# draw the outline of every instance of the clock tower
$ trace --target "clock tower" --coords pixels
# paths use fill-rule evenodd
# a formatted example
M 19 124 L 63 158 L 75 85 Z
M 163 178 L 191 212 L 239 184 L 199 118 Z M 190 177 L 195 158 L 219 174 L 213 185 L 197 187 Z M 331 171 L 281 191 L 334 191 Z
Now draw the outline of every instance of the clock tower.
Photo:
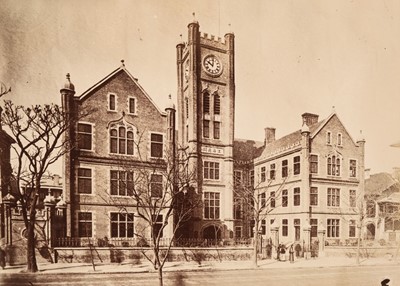
M 231 236 L 233 229 L 233 151 L 234 129 L 235 86 L 234 73 L 234 37 L 233 33 L 228 33 L 222 38 L 199 32 L 199 23 L 193 22 L 188 25 L 188 42 L 177 44 L 178 99 L 178 141 L 179 147 L 185 149 L 190 159 L 190 166 L 196 171 L 197 177 L 196 192 L 202 198 L 203 204 L 195 214 L 193 220 L 188 226 L 185 235 L 190 237 L 207 238 L 227 238 Z

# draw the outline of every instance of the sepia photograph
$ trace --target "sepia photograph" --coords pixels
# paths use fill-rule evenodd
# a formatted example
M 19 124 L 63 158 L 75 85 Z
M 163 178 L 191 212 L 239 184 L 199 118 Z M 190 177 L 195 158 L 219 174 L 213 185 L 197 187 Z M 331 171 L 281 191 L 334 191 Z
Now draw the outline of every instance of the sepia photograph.
M 0 0 L 0 285 L 157 285 L 161 286 L 206 285 L 326 285 L 400 286 L 400 1 L 394 0 L 281 0 L 69 0 Z

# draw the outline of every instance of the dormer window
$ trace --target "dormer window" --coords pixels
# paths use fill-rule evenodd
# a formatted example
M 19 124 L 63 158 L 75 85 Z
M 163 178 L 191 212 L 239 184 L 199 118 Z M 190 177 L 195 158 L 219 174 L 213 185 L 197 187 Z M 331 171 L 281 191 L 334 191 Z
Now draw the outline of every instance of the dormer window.
M 108 110 L 111 111 L 116 111 L 116 95 L 114 94 L 109 94 L 108 97 Z

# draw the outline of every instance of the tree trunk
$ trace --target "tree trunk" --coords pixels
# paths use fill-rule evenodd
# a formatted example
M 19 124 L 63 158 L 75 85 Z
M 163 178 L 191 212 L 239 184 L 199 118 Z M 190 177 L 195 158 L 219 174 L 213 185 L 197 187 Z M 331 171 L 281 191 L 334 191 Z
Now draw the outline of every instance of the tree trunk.
M 258 267 L 258 233 L 258 220 L 255 220 L 254 238 L 253 257 L 253 267 L 256 268 Z
M 31 221 L 29 224 L 27 232 L 27 272 L 36 272 L 39 270 L 38 269 L 35 252 L 35 234 L 34 229 L 35 223 Z
M 358 227 L 358 231 L 357 246 L 356 260 L 356 264 L 359 265 L 360 263 L 360 257 L 361 241 L 361 233 L 362 227 Z M 361 226 L 361 223 L 360 224 Z
M 163 276 L 162 267 L 160 266 L 159 265 L 158 270 L 159 286 L 163 286 Z

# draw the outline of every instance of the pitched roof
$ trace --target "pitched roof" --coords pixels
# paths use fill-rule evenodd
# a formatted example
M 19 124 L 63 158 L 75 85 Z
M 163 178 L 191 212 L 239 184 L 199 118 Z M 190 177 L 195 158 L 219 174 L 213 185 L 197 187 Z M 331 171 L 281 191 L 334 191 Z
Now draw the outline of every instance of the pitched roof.
M 301 129 L 299 129 L 294 132 L 287 135 L 268 144 L 264 149 L 262 153 L 261 157 L 268 157 L 274 154 L 282 152 L 286 150 L 293 149 L 301 145 Z M 309 126 L 311 137 L 315 136 L 319 131 L 323 125 L 325 125 L 327 121 L 331 118 L 331 116 L 326 119 L 318 122 Z
M 383 194 L 386 196 L 394 192 L 400 192 L 400 183 L 391 176 L 390 174 L 382 172 L 383 173 L 372 174 L 369 178 L 365 180 L 365 194 L 368 195 L 375 195 L 379 196 Z
M 383 196 L 377 201 L 380 203 L 395 203 L 400 204 L 400 192 L 394 192 L 387 196 Z
M 240 139 L 236 139 L 234 140 L 233 149 L 233 157 L 236 162 L 241 161 L 247 162 L 252 160 L 260 155 L 264 147 L 264 143 L 262 142 L 252 140 Z
M 84 99 L 86 97 L 94 91 L 96 90 L 115 76 L 121 72 L 125 72 L 128 76 L 136 85 L 141 91 L 156 108 L 161 114 L 165 114 L 166 113 L 162 111 L 159 108 L 152 99 L 138 82 L 138 79 L 132 76 L 128 70 L 126 69 L 124 64 L 123 64 L 115 70 L 88 89 L 79 96 L 76 97 L 80 99 L 80 100 Z

